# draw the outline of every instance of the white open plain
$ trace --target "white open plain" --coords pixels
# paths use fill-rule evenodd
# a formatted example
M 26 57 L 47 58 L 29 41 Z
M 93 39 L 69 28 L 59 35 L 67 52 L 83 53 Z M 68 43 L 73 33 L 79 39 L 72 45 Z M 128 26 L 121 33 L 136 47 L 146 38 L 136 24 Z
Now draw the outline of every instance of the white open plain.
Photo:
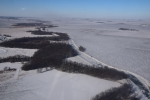
M 150 25 L 150 20 L 111 20 L 111 22 L 106 20 L 101 19 L 99 20 L 88 20 L 78 19 L 70 20 L 72 19 L 69 20 L 54 21 L 51 23 L 55 23 L 60 27 L 57 27 L 49 29 L 49 31 L 53 31 L 62 32 L 68 33 L 69 35 L 74 41 L 77 46 L 82 46 L 86 48 L 86 53 L 92 56 L 105 63 L 114 67 L 119 68 L 130 71 L 142 76 L 143 77 L 150 81 L 150 30 L 150 26 L 142 26 L 142 24 Z M 124 28 L 135 29 L 139 31 L 125 31 L 117 30 L 120 28 Z M 98 22 L 105 22 L 103 23 L 96 23 Z
M 62 32 L 68 33 L 69 35 L 74 41 L 77 46 L 81 45 L 86 48 L 86 53 L 92 57 L 97 59 L 105 63 L 114 67 L 122 69 L 133 72 L 140 75 L 150 81 L 150 71 L 149 67 L 150 63 L 150 27 L 149 25 L 150 21 L 142 21 L 114 20 L 110 21 L 104 20 L 82 20 L 84 19 L 66 20 L 67 19 L 59 21 L 52 21 L 53 24 L 60 26 L 58 27 L 48 29 L 49 31 Z M 17 100 L 15 99 L 24 100 L 28 99 L 31 100 L 53 100 L 51 99 L 58 100 L 90 100 L 94 96 L 99 93 L 111 88 L 120 86 L 120 83 L 106 80 L 92 77 L 87 75 L 79 74 L 75 74 L 62 72 L 55 70 L 53 70 L 42 73 L 37 74 L 35 70 L 29 72 L 33 74 L 28 74 L 28 72 L 20 71 L 21 63 L 0 63 L 1 71 L 5 66 L 9 66 L 13 68 L 17 68 L 16 73 L 10 73 L 8 76 L 3 74 L 2 77 L 7 76 L 6 78 L 13 80 L 0 82 L 0 100 Z M 5 34 L 10 35 L 14 38 L 24 37 L 29 37 L 36 36 L 26 32 L 35 28 L 8 28 L 9 22 L 4 25 L 0 25 L 0 34 Z M 10 48 L 0 47 L 0 57 L 6 57 L 15 55 L 19 54 L 22 55 L 31 56 L 38 50 L 34 49 L 30 49 Z M 94 64 L 94 63 L 89 62 L 87 58 L 77 56 L 78 57 L 67 58 L 70 60 L 80 62 L 86 64 Z M 139 31 L 121 31 L 117 29 L 124 28 L 136 29 Z M 10 23 L 15 23 L 19 21 L 13 21 Z M 96 23 L 102 21 L 104 23 Z

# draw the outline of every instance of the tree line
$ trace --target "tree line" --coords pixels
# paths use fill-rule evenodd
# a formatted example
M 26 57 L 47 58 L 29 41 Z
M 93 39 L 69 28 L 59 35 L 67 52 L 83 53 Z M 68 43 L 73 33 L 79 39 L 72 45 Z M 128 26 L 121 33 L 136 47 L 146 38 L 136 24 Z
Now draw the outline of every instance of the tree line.
M 134 91 L 131 86 L 132 85 L 125 83 L 127 84 L 124 84 L 121 86 L 117 88 L 113 88 L 105 91 L 106 92 L 102 92 L 98 94 L 94 97 L 93 96 L 92 100 L 140 100 L 140 98 L 136 96 L 136 92 L 135 94 Z
M 53 32 L 50 32 L 42 31 L 39 29 L 37 30 L 32 31 L 28 31 L 26 32 L 31 32 L 31 34 L 38 35 L 53 35 Z
M 61 32 L 52 32 L 51 30 L 49 33 L 48 31 L 44 31 L 46 29 L 42 27 L 42 30 L 40 28 L 37 28 L 38 30 L 34 30 L 34 31 L 30 30 L 26 32 L 31 32 L 31 34 L 34 34 L 34 35 L 53 35 L 53 34 L 56 34 L 59 35 L 61 37 L 63 36 L 63 37 L 68 37 L 68 35 L 66 33 L 61 33 Z M 43 31 L 42 31 L 43 30 Z
M 14 55 L 16 56 L 11 56 L 4 58 L 0 58 L 0 63 L 7 62 L 19 62 L 28 61 L 26 62 L 30 61 L 31 57 L 26 56 L 22 55 Z
M 50 44 L 49 40 L 50 42 L 50 40 L 55 41 L 65 41 L 69 40 L 69 36 L 68 35 L 64 33 L 65 34 L 62 34 L 56 33 L 60 36 L 48 37 L 28 37 L 18 38 L 11 40 L 5 41 L 0 43 L 0 46 L 7 47 L 16 48 L 20 48 L 35 49 L 39 49 L 46 46 Z

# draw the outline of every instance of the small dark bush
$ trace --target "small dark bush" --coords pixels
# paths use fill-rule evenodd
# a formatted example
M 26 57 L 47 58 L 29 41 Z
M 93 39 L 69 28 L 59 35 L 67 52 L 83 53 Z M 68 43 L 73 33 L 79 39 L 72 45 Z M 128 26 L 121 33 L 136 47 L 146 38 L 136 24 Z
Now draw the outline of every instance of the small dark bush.
M 82 45 L 81 47 L 80 45 L 79 50 L 83 52 L 86 51 L 86 47 L 85 49 Z
M 11 37 L 11 35 L 8 35 L 4 34 L 3 36 L 7 37 Z

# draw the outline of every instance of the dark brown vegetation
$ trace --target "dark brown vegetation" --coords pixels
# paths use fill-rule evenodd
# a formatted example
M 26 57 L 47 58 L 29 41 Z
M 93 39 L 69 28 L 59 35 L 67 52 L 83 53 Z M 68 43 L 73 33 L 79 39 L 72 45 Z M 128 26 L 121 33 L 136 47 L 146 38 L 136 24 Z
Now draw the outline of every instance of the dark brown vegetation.
M 43 27 L 48 28 L 57 27 L 59 26 L 50 25 L 46 25 L 42 23 L 17 23 L 11 26 L 20 27 L 41 27 L 42 28 Z
M 49 40 L 50 42 L 50 40 L 55 41 L 65 41 L 69 40 L 69 36 L 67 34 L 63 33 L 56 33 L 60 36 L 48 37 L 28 37 L 18 38 L 13 40 L 5 41 L 0 43 L 0 46 L 6 47 L 17 48 L 22 48 L 35 49 L 39 49 L 46 46 L 50 44 Z
M 103 22 L 95 22 L 98 23 L 105 23 Z
M 16 71 L 16 68 L 5 67 L 3 70 L 4 71 Z
M 39 29 L 37 30 L 32 31 L 28 31 L 26 32 L 31 32 L 31 34 L 38 35 L 51 35 L 55 34 L 60 36 L 61 37 L 67 37 L 69 36 L 65 33 L 55 32 L 51 32 L 43 31 Z
M 4 34 L 3 36 L 7 37 L 11 37 L 11 35 L 8 35 Z
M 14 55 L 16 56 L 11 56 L 4 58 L 0 58 L 0 63 L 7 62 L 19 62 L 26 61 L 30 61 L 31 58 L 27 56 L 21 55 Z
M 117 80 L 124 79 L 128 77 L 127 74 L 124 73 L 124 72 L 116 70 L 116 69 L 109 68 L 106 66 L 101 67 L 92 65 L 93 66 L 87 65 L 85 65 L 81 63 L 72 62 L 64 61 L 62 65 L 61 66 L 57 66 L 55 67 L 56 69 L 71 73 L 79 73 L 88 75 L 100 78 L 112 80 Z
M 140 100 L 140 98 L 136 97 L 136 94 L 135 94 L 133 89 L 132 88 L 130 84 L 125 84 L 123 85 L 118 88 L 114 88 L 107 90 L 106 91 L 96 95 L 93 99 L 92 97 L 92 100 Z
M 26 64 L 21 68 L 24 70 L 29 70 L 41 68 L 47 67 L 52 66 L 50 67 L 54 66 L 56 67 L 57 66 L 61 66 L 63 62 L 64 59 L 70 57 L 72 57 L 78 55 L 78 52 L 72 48 L 72 46 L 68 44 L 62 43 L 52 43 L 42 48 L 36 52 L 35 53 L 32 58 L 30 62 Z
M 129 31 L 137 31 L 139 30 L 133 29 L 124 28 L 120 28 L 117 30 Z
M 44 25 L 42 24 L 44 23 L 18 23 L 11 26 L 16 26 L 27 27 L 40 26 Z
M 31 32 L 31 34 L 38 35 L 53 35 L 53 32 L 49 32 L 38 30 L 34 30 L 36 31 L 28 31 L 26 32 Z
M 81 47 L 80 45 L 79 50 L 83 52 L 86 51 L 86 47 L 85 49 L 82 45 Z

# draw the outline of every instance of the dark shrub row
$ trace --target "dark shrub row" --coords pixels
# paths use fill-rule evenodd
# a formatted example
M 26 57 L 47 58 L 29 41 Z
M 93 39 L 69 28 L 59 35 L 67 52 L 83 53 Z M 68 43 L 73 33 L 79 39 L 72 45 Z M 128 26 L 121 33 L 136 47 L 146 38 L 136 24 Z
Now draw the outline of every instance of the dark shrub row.
M 4 34 L 3 36 L 7 37 L 11 37 L 11 35 Z
M 68 35 L 64 33 L 64 34 L 59 35 L 61 34 L 58 35 L 60 36 L 50 37 L 28 37 L 18 38 L 13 40 L 5 41 L 0 43 L 0 46 L 6 47 L 17 48 L 24 48 L 35 49 L 39 49 L 46 46 L 50 44 L 49 40 L 58 41 L 64 41 L 69 39 Z
M 11 26 L 16 26 L 27 27 L 40 26 L 44 25 L 42 24 L 44 23 L 17 23 Z
M 26 61 L 30 61 L 31 58 L 27 56 L 21 55 L 14 55 L 16 56 L 11 56 L 4 58 L 0 58 L 0 63 L 7 62 L 19 62 Z
M 114 88 L 107 90 L 106 91 L 96 95 L 96 96 L 91 99 L 93 100 L 140 100 L 140 98 L 136 97 L 136 95 L 132 89 L 133 88 L 129 85 L 131 84 L 125 84 L 123 85 L 118 88 Z
M 63 40 L 69 40 L 69 36 L 65 33 L 55 32 L 50 32 L 42 31 L 39 29 L 37 30 L 32 31 L 28 31 L 26 32 L 31 32 L 31 34 L 38 35 L 51 35 L 55 34 L 59 35 L 57 38 L 59 37 L 60 38 Z M 58 41 L 60 40 L 55 40 Z M 53 40 L 52 38 L 51 40 Z M 56 39 L 56 38 L 55 37 L 55 39 Z
M 124 28 L 120 28 L 117 30 L 122 30 L 127 31 L 125 30 L 130 31 L 139 31 L 135 29 L 132 29 Z
M 26 38 L 21 38 L 13 40 L 7 41 L 3 41 L 5 42 L 0 43 L 0 46 L 7 47 L 16 48 L 20 48 L 35 49 L 39 49 L 43 47 L 48 45 L 49 43 L 49 41 L 47 40 L 43 41 L 44 39 L 43 37 L 43 40 L 38 40 L 37 38 L 39 37 L 35 38 L 28 38 L 24 37 Z
M 11 26 L 24 27 L 37 27 L 44 28 L 42 27 L 47 28 L 57 27 L 59 26 L 51 25 L 46 25 L 42 23 L 45 23 L 47 21 L 38 21 L 38 23 L 17 23 Z
M 31 34 L 38 35 L 53 35 L 53 32 L 49 32 L 38 30 L 34 30 L 36 31 L 28 31 L 26 32 L 31 32 Z
M 55 68 L 66 72 L 73 73 L 80 73 L 85 74 L 96 77 L 101 78 L 105 78 L 111 80 L 117 80 L 124 79 L 128 77 L 127 74 L 123 73 L 125 72 L 120 71 L 110 68 L 109 68 L 106 66 L 102 67 L 94 66 L 85 65 L 81 63 L 72 62 L 64 61 L 62 65 L 60 66 L 56 66 Z

